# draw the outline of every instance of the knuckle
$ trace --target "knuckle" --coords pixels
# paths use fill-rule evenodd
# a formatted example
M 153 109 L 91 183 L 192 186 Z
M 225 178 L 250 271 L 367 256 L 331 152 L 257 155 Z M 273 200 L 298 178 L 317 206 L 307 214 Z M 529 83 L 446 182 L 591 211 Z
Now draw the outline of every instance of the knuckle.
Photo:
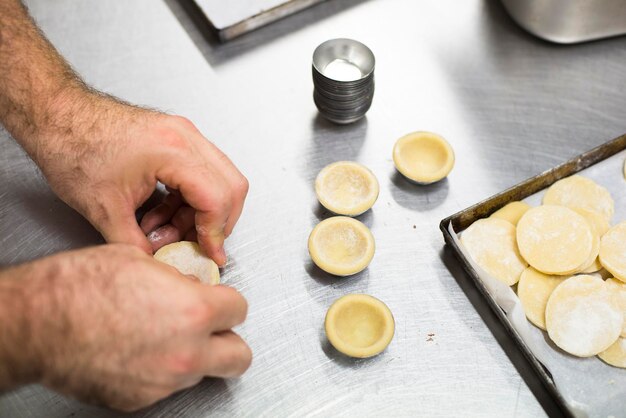
M 184 128 L 197 130 L 193 122 L 189 119 L 183 116 L 178 115 L 177 115 L 170 116 L 171 120 L 172 120 L 173 124 Z
M 249 191 L 249 186 L 250 188 L 249 182 L 246 177 L 242 176 L 241 177 L 235 188 L 236 191 L 239 196 L 245 198 L 247 195 Z
M 173 356 L 170 362 L 170 367 L 172 371 L 176 374 L 181 375 L 185 375 L 190 374 L 197 370 L 200 364 L 200 353 L 196 350 L 188 349 L 180 352 Z

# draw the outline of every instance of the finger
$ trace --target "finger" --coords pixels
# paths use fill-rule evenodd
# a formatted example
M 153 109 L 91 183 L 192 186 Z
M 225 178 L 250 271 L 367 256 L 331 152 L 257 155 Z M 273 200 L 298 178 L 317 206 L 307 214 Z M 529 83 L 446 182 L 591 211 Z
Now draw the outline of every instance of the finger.
M 182 236 L 179 230 L 171 224 L 166 225 L 162 226 L 148 234 L 147 239 L 150 243 L 153 252 L 158 251 L 162 247 L 169 244 L 180 241 Z
M 95 227 L 98 229 L 108 243 L 123 243 L 135 245 L 148 254 L 152 254 L 152 247 L 144 233 L 136 222 L 134 209 L 128 207 L 123 208 L 114 208 L 111 213 L 100 217 L 93 222 Z
M 210 335 L 208 342 L 203 348 L 203 370 L 207 376 L 226 378 L 240 376 L 247 370 L 251 363 L 252 359 L 252 353 L 249 347 L 240 336 L 231 331 L 226 331 Z
M 249 184 L 247 180 L 227 156 L 218 148 L 196 130 L 196 132 L 193 138 L 197 144 L 204 158 L 208 161 L 222 173 L 229 186 L 231 195 L 231 210 L 224 228 L 224 233 L 225 237 L 229 237 L 243 210 L 244 203 L 249 189 Z
M 227 259 L 223 245 L 225 240 L 224 229 L 227 218 L 224 217 L 225 213 L 215 214 L 211 212 L 204 212 L 198 211 L 195 216 L 196 230 L 199 245 L 206 250 L 207 256 L 215 261 L 218 266 L 222 267 L 226 264 Z
M 206 321 L 204 325 L 209 332 L 216 332 L 228 330 L 240 324 L 245 320 L 247 313 L 247 303 L 241 294 L 234 289 L 229 287 L 220 285 L 212 286 L 204 286 L 199 283 L 197 291 L 202 295 L 206 303 L 207 309 Z
M 172 218 L 171 223 L 173 226 L 177 228 L 181 236 L 184 236 L 188 232 L 195 227 L 195 215 L 196 211 L 192 207 L 186 206 L 181 206 Z
M 153 231 L 157 228 L 169 222 L 172 217 L 183 203 L 180 194 L 176 193 L 169 193 L 160 204 L 146 213 L 141 220 L 141 229 L 147 234 Z
M 189 231 L 185 234 L 184 238 L 186 241 L 190 241 L 197 242 L 198 238 L 197 236 L 197 232 L 194 227 L 193 229 Z

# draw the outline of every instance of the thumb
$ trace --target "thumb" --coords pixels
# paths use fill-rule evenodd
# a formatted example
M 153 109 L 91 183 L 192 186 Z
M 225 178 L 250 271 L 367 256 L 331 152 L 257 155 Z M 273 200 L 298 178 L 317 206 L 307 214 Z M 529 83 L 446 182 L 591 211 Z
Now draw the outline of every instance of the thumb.
M 108 243 L 123 243 L 136 246 L 148 254 L 152 255 L 153 251 L 152 246 L 138 224 L 135 217 L 135 213 L 133 209 L 129 207 L 120 208 L 94 224 L 107 242 Z

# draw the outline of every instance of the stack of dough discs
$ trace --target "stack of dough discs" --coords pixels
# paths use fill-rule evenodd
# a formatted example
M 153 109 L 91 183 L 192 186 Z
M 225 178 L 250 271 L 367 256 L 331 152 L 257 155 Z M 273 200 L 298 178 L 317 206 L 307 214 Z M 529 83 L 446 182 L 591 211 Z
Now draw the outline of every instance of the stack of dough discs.
M 601 229 L 603 229 L 605 225 L 608 227 L 608 221 L 605 220 L 601 214 L 580 208 L 573 208 L 573 210 L 582 216 L 587 222 L 590 227 L 592 235 L 592 249 L 586 261 L 574 272 L 577 273 L 583 272 L 588 273 L 599 271 L 602 267 L 599 261 L 599 252 L 601 233 Z
M 472 258 L 477 264 L 493 277 L 510 286 L 517 283 L 522 272 L 528 265 L 520 256 L 516 242 L 516 229 L 510 222 L 496 218 L 489 218 L 476 221 L 461 234 L 461 242 Z
M 355 274 L 365 269 L 373 258 L 375 250 L 375 242 L 371 231 L 361 222 L 352 218 L 341 216 L 335 216 L 321 222 L 314 228 L 309 237 L 308 244 L 309 253 L 314 263 L 323 270 L 331 274 L 339 276 L 346 276 Z
M 581 208 L 574 208 L 574 210 L 586 219 L 590 224 L 592 232 L 594 235 L 592 247 L 592 253 L 590 256 L 588 265 L 584 268 L 580 270 L 580 272 L 587 273 L 591 273 L 596 272 L 602 269 L 602 266 L 599 259 L 600 238 L 610 229 L 609 221 L 600 213 Z
M 551 339 L 558 347 L 571 354 L 581 357 L 588 357 L 601 353 L 610 347 L 618 338 L 622 329 L 623 321 L 623 314 L 613 294 L 603 280 L 597 277 L 586 275 L 580 275 L 568 279 L 556 287 L 549 299 L 546 308 L 546 328 Z
M 369 210 L 375 203 L 379 194 L 379 184 L 373 173 L 366 167 L 355 162 L 341 161 L 330 164 L 320 171 L 315 182 L 315 189 L 319 202 L 327 209 L 338 215 L 357 216 Z
M 517 227 L 517 241 L 521 255 L 532 267 L 546 274 L 555 275 L 566 275 L 577 271 L 588 262 L 593 249 L 593 235 L 590 225 L 582 216 L 570 209 L 562 206 L 545 205 L 533 208 L 526 212 L 520 220 Z
M 164 246 L 155 253 L 154 258 L 159 261 L 174 267 L 182 274 L 195 276 L 203 283 L 212 285 L 216 285 L 220 283 L 220 276 L 219 269 L 215 262 L 204 254 L 197 243 L 188 241 L 182 241 Z
M 609 221 L 612 217 L 614 212 L 614 202 L 608 190 L 589 179 L 578 175 L 574 175 L 558 181 L 548 188 L 543 199 L 543 203 L 549 205 L 559 205 L 574 208 L 581 208 L 600 213 Z
M 536 270 L 532 267 L 528 267 L 522 274 L 518 283 L 517 290 L 517 294 L 521 302 L 527 317 L 534 325 L 544 330 L 546 329 L 545 320 L 545 312 L 547 303 L 554 289 L 564 281 L 568 277 L 546 275 Z
M 623 222 L 611 228 L 601 239 L 599 255 L 601 264 L 616 278 L 622 281 L 626 282 L 626 222 Z
M 624 322 L 621 333 L 621 337 L 626 337 L 626 283 L 620 281 L 614 278 L 608 278 L 605 282 L 611 292 L 613 292 L 615 299 L 616 297 L 617 302 L 621 309 L 624 316 Z
M 511 223 L 516 226 L 519 220 L 519 219 L 532 207 L 524 202 L 515 201 L 506 205 L 490 215 L 490 217 L 502 219 L 507 221 Z
M 613 366 L 622 368 L 626 368 L 626 338 L 619 338 L 616 342 L 607 349 L 598 355 L 598 357 L 608 364 Z

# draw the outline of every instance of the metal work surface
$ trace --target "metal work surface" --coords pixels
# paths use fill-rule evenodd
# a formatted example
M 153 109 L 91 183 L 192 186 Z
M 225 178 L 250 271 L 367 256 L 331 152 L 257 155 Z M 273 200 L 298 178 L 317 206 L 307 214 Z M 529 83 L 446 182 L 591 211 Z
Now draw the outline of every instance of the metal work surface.
M 427 416 L 534 417 L 557 412 L 522 356 L 450 252 L 445 250 L 438 226 L 440 219 L 625 132 L 626 37 L 564 48 L 536 40 L 513 24 L 497 1 L 471 0 L 346 0 L 327 2 L 222 46 L 187 14 L 179 0 L 118 2 L 32 0 L 27 2 L 45 32 L 90 84 L 126 99 L 188 116 L 235 161 L 252 183 L 243 217 L 226 247 L 231 259 L 223 280 L 243 292 L 250 304 L 249 320 L 239 330 L 256 353 L 252 367 L 240 380 L 208 380 L 145 411 L 136 416 Z M 13 264 L 54 252 L 102 242 L 88 224 L 51 194 L 38 172 L 4 131 L 0 131 L 0 264 Z M 326 215 L 316 202 L 312 181 L 323 166 L 337 160 L 356 160 L 370 167 L 380 180 L 381 194 L 373 210 L 360 217 L 372 229 L 378 249 L 370 268 L 357 276 L 341 279 L 330 277 L 311 265 L 305 245 L 310 229 Z M 319 43 L 335 37 L 351 37 L 368 45 L 376 56 L 376 95 L 367 117 L 354 125 L 338 127 L 319 118 L 312 99 L 311 54 Z M 374 359 L 354 361 L 337 354 L 323 336 L 323 320 L 327 307 L 337 298 L 349 292 L 368 293 L 388 303 L 396 319 L 396 336 L 387 350 Z M 395 139 L 414 130 L 430 130 L 444 135 L 456 150 L 457 164 L 448 179 L 429 187 L 413 186 L 396 174 L 390 156 Z M 68 400 L 36 385 L 0 396 L 0 416 L 115 416 L 113 412 Z

